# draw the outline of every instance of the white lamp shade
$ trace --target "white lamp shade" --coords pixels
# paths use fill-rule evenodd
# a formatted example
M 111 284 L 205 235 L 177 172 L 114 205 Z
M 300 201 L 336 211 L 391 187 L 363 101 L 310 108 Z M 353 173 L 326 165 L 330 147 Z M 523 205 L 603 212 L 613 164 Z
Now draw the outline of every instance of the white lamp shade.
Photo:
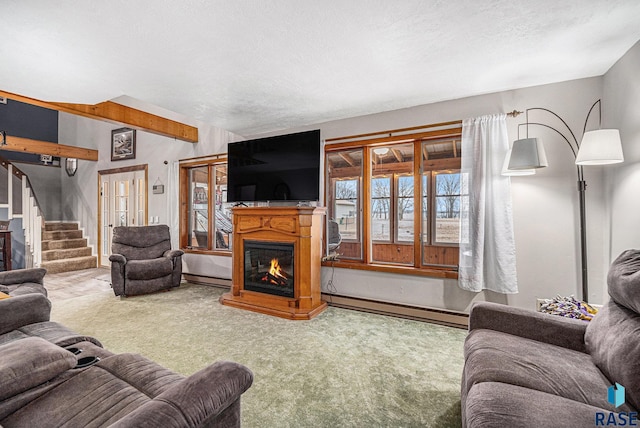
M 535 175 L 535 169 L 508 170 L 508 167 L 512 152 L 512 149 L 509 149 L 506 155 L 503 163 L 501 175 L 506 176 L 520 176 Z
M 546 155 L 542 142 L 537 138 L 527 138 L 514 141 L 508 167 L 509 170 L 521 170 L 541 168 L 548 166 Z
M 578 165 L 600 165 L 618 163 L 623 162 L 624 159 L 619 131 L 616 129 L 601 129 L 597 130 L 585 132 L 575 162 Z

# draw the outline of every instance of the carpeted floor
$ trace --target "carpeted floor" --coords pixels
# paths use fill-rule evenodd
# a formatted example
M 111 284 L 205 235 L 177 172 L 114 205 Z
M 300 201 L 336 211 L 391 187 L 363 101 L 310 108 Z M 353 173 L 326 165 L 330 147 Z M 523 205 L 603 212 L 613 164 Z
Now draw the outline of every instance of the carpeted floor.
M 254 372 L 254 384 L 242 397 L 242 421 L 244 427 L 460 427 L 460 383 L 463 364 L 462 348 L 466 331 L 437 325 L 331 307 L 311 321 L 291 321 L 220 305 L 217 298 L 225 291 L 214 287 L 184 284 L 180 288 L 167 292 L 124 299 L 114 297 L 111 290 L 53 302 L 52 319 L 77 331 L 97 338 L 112 352 L 137 352 L 181 374 L 188 375 L 217 360 L 232 360 L 246 365 Z

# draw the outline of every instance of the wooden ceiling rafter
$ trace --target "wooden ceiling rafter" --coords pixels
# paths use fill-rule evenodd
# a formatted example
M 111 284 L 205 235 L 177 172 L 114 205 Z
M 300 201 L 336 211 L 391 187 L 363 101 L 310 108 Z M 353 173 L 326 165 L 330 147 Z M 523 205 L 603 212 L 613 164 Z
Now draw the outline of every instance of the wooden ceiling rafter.
M 98 150 L 74 146 L 70 146 L 61 144 L 6 135 L 5 144 L 0 146 L 0 150 L 5 150 L 18 152 L 40 154 L 69 158 L 75 158 L 83 160 L 94 161 L 98 161 Z
M 17 101 L 71 114 L 124 125 L 136 129 L 192 143 L 198 143 L 198 128 L 193 126 L 189 125 L 139 110 L 110 101 L 106 101 L 95 105 L 49 102 L 23 96 L 0 90 L 0 96 Z
M 404 157 L 401 151 L 396 148 L 391 148 L 391 151 L 394 156 L 398 162 L 402 162 L 404 161 Z
M 356 164 L 352 157 L 347 153 L 339 153 L 339 156 L 344 160 L 351 166 L 356 166 Z
M 422 150 L 424 158 L 424 160 L 428 160 L 429 158 L 429 154 L 426 143 L 422 145 Z

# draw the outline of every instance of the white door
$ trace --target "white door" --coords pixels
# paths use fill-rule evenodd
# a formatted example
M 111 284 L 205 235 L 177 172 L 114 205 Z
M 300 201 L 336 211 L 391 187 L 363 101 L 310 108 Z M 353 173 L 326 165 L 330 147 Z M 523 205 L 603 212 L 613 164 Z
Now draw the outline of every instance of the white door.
M 109 257 L 111 253 L 111 245 L 114 226 L 139 226 L 146 225 L 146 187 L 145 170 L 137 171 L 100 175 L 101 208 L 102 212 L 101 219 L 101 266 L 110 266 Z

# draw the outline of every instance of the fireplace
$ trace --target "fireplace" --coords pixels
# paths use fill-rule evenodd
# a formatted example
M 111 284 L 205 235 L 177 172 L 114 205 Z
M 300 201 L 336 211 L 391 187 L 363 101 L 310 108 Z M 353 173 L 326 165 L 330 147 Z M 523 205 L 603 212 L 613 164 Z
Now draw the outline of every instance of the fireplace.
M 328 305 L 321 300 L 320 262 L 322 255 L 321 240 L 323 219 L 326 209 L 319 207 L 234 207 L 233 212 L 233 262 L 232 285 L 230 292 L 224 294 L 219 298 L 222 304 L 266 314 L 294 320 L 308 320 L 322 312 Z
M 244 243 L 244 289 L 247 290 L 287 297 L 294 297 L 294 244 L 247 240 Z

